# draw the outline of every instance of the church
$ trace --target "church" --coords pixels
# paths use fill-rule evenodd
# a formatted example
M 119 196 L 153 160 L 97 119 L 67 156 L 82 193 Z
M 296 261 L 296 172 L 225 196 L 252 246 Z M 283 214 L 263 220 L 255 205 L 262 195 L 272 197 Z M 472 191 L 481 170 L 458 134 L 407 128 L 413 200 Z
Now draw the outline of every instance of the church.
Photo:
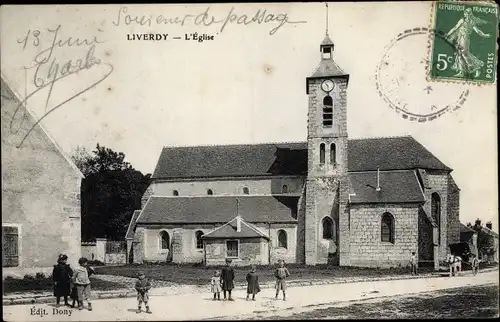
M 152 262 L 199 263 L 206 265 L 220 265 L 229 257 L 235 265 L 272 265 L 281 259 L 288 263 L 319 264 L 366 267 L 403 267 L 408 265 L 412 252 L 416 253 L 420 266 L 427 265 L 437 269 L 446 256 L 449 244 L 460 242 L 459 201 L 460 190 L 451 176 L 452 170 L 411 136 L 358 139 L 348 138 L 347 115 L 347 99 L 349 75 L 340 68 L 333 59 L 334 45 L 327 33 L 320 47 L 320 63 L 312 75 L 306 78 L 306 93 L 309 97 L 307 121 L 307 138 L 306 142 L 176 147 L 164 147 L 152 176 L 152 182 L 143 197 L 141 210 L 134 213 L 126 236 L 134 263 Z

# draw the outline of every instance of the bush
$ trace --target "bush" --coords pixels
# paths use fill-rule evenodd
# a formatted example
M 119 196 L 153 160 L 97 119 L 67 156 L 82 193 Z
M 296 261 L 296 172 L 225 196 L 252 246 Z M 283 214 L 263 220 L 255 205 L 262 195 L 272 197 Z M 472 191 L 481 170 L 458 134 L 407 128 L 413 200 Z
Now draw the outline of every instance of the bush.
M 106 264 L 98 260 L 89 260 L 88 263 L 89 266 L 103 266 Z
M 10 276 L 6 277 L 3 281 L 3 294 L 7 293 L 27 291 L 31 291 L 50 290 L 53 285 L 52 276 L 46 276 L 42 273 L 36 273 L 35 276 L 28 274 L 24 275 L 23 279 L 15 278 Z

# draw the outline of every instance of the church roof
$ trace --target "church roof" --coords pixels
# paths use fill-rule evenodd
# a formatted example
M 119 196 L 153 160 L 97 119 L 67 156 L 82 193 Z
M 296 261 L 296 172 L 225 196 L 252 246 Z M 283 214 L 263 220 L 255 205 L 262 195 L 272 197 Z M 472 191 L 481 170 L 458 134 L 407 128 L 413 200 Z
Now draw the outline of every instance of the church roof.
M 133 213 L 130 223 L 125 236 L 125 239 L 133 239 L 134 237 L 134 232 L 137 219 L 141 211 L 139 210 L 135 210 Z
M 210 196 L 188 197 L 160 197 L 152 196 L 145 205 L 136 223 L 139 224 L 148 224 L 161 223 L 165 224 L 184 223 L 226 223 L 239 214 L 249 222 L 253 223 L 257 222 L 268 223 L 293 223 L 297 222 L 296 216 L 297 210 L 298 197 L 284 196 L 249 196 Z
M 331 59 L 321 59 L 320 63 L 311 77 L 312 78 L 334 77 L 337 76 L 346 76 L 347 74 Z
M 349 173 L 348 176 L 351 187 L 350 204 L 367 203 L 421 203 L 425 202 L 425 197 L 416 175 L 415 170 L 398 170 L 396 171 L 379 171 L 379 177 L 380 191 L 376 191 L 377 183 L 377 171 L 367 172 L 363 172 Z
M 237 231 L 237 224 L 238 216 L 237 216 L 225 224 L 202 236 L 203 239 L 211 239 L 234 238 L 262 238 L 269 239 L 269 236 L 268 236 L 255 226 L 247 222 L 240 216 L 240 231 Z
M 305 176 L 307 172 L 307 142 L 298 142 L 294 143 L 276 143 L 237 145 L 225 145 L 178 147 L 164 147 L 152 177 L 154 179 L 181 179 L 231 177 L 244 177 L 286 175 L 296 175 Z M 357 172 L 380 170 L 426 169 L 452 171 L 436 157 L 411 136 L 398 137 L 363 139 L 349 139 L 348 144 L 348 171 Z

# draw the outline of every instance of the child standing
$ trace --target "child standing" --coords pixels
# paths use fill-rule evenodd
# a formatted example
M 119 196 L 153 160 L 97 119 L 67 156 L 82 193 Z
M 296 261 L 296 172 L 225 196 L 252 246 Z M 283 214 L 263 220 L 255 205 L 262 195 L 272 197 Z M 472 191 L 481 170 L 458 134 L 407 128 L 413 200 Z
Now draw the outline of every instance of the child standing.
M 68 257 L 64 254 L 60 254 L 58 260 L 58 264 L 54 266 L 52 276 L 53 274 L 54 290 L 54 295 L 56 298 L 56 306 L 60 306 L 60 298 L 63 297 L 64 299 L 64 303 L 67 307 L 68 303 L 68 296 L 70 295 L 71 281 L 72 276 L 73 272 L 70 266 L 67 262 Z
M 281 289 L 283 292 L 283 300 L 286 300 L 286 293 L 285 295 L 286 289 L 286 278 L 290 276 L 289 272 L 285 266 L 284 268 L 284 261 L 280 259 L 279 263 L 279 267 L 276 269 L 275 274 L 276 280 L 277 278 L 276 285 L 276 299 L 278 298 L 279 292 Z
M 93 270 L 88 268 L 88 262 L 87 258 L 83 257 L 78 260 L 79 266 L 75 268 L 73 276 L 73 282 L 76 287 L 77 291 L 78 301 L 78 309 L 81 310 L 83 309 L 83 302 L 86 298 L 88 305 L 88 310 L 92 312 L 92 307 L 90 297 L 91 289 L 89 275 L 89 271 L 93 273 Z
M 232 261 L 230 258 L 226 258 L 226 266 L 223 267 L 221 274 L 222 287 L 224 298 L 225 301 L 226 299 L 226 291 L 229 295 L 228 300 L 230 301 L 234 301 L 231 295 L 232 290 L 234 287 L 234 279 L 235 277 L 233 268 L 231 266 Z
M 211 279 L 211 291 L 213 294 L 213 300 L 220 300 L 220 294 L 222 290 L 221 283 L 220 273 L 217 269 L 216 271 L 215 269 L 214 274 Z
M 413 275 L 417 275 L 417 260 L 415 252 L 412 252 L 411 259 L 410 258 L 411 274 Z
M 471 254 L 471 263 L 473 275 L 476 275 L 479 271 L 479 261 L 475 255 L 473 254 Z
M 256 273 L 256 267 L 252 266 L 251 270 L 252 271 L 247 274 L 246 278 L 247 282 L 247 295 L 246 299 L 248 302 L 249 298 L 249 295 L 252 294 L 252 300 L 256 301 L 255 300 L 255 295 L 260 292 L 260 287 L 258 283 L 258 276 Z
M 136 313 L 140 313 L 141 312 L 141 308 L 142 302 L 144 302 L 146 309 L 146 313 L 151 314 L 152 312 L 150 311 L 149 304 L 149 299 L 148 292 L 151 287 L 151 285 L 149 279 L 145 278 L 145 274 L 142 272 L 138 272 L 137 277 L 138 275 L 138 278 L 135 285 L 135 289 L 137 290 L 138 309 Z

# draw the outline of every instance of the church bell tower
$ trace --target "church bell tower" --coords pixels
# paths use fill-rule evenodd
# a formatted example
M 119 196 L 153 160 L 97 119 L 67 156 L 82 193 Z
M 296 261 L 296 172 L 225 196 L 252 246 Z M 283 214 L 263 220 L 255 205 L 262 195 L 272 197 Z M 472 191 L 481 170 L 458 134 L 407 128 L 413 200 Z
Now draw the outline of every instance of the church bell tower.
M 348 135 L 347 130 L 347 88 L 349 77 L 333 60 L 334 44 L 329 36 L 327 27 L 325 38 L 320 46 L 320 63 L 314 73 L 306 79 L 306 92 L 309 96 L 308 117 L 308 168 L 306 192 L 305 235 L 305 258 L 306 264 L 312 265 L 331 262 L 343 265 L 348 265 L 349 241 L 349 222 L 347 206 L 348 195 L 347 158 Z M 328 27 L 328 10 L 327 12 L 327 25 Z

